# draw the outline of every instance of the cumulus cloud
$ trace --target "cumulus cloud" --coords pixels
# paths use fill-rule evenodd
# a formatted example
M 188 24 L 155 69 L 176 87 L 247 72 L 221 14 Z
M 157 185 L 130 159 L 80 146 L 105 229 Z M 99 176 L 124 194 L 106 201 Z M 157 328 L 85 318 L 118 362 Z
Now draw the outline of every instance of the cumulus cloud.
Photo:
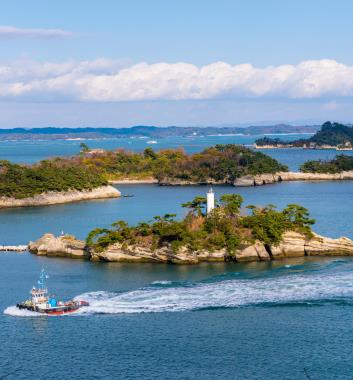
M 0 63 L 0 98 L 45 98 L 65 97 L 80 101 L 110 102 L 156 100 L 247 99 L 276 98 L 286 99 L 335 98 L 353 96 L 353 67 L 330 60 L 303 61 L 297 65 L 285 65 L 257 68 L 250 64 L 231 65 L 224 62 L 217 62 L 200 67 L 187 63 L 157 63 L 153 64 L 141 63 L 127 66 L 118 61 L 107 59 L 98 59 L 90 61 L 55 63 L 25 62 L 15 62 L 5 65 Z
M 29 28 L 20 28 L 12 26 L 0 26 L 0 37 L 5 38 L 27 37 L 34 38 L 64 38 L 72 36 L 73 34 L 72 32 L 60 29 L 51 29 Z

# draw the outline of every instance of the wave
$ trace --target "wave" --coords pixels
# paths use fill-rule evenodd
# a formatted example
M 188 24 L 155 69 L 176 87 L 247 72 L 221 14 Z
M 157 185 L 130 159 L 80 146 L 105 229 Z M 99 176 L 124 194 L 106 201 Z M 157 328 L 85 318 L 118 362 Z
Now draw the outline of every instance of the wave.
M 11 307 L 7 307 L 4 311 L 4 314 L 12 316 L 21 317 L 34 317 L 43 316 L 43 314 L 36 313 L 29 310 L 19 309 L 15 306 L 9 306 Z
M 152 282 L 152 285 L 168 285 L 172 284 L 172 281 L 170 281 L 164 280 L 166 281 L 160 280 L 162 281 L 156 281 Z
M 307 305 L 334 303 L 353 305 L 353 276 L 349 273 L 325 275 L 322 274 L 306 276 L 302 274 L 297 274 L 274 278 L 234 280 L 229 280 L 212 283 L 201 283 L 191 286 L 156 287 L 152 286 L 122 293 L 94 292 L 83 294 L 75 298 L 88 301 L 90 306 L 80 310 L 80 314 L 109 314 L 132 313 L 174 312 L 221 308 L 233 308 L 257 305 L 277 306 L 290 304 Z

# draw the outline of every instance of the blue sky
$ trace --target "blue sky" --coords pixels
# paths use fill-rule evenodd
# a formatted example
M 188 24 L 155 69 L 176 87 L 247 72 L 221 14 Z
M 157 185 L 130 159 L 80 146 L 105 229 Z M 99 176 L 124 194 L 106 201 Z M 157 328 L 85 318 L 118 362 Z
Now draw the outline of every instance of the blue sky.
M 0 127 L 67 126 L 128 126 L 136 124 L 175 125 L 200 125 L 290 122 L 319 122 L 329 119 L 351 122 L 353 118 L 353 55 L 350 48 L 353 35 L 353 2 L 341 0 L 337 2 L 320 0 L 304 1 L 231 1 L 219 0 L 159 1 L 155 0 L 103 1 L 13 1 L 2 3 L 0 17 Z

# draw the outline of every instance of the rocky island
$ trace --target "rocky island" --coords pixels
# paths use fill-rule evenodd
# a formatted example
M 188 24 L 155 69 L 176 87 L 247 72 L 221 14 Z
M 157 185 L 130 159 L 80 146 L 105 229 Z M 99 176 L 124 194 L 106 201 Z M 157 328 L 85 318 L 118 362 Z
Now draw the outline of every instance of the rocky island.
M 175 220 L 175 215 L 156 216 L 152 223 L 141 223 L 133 227 L 122 221 L 113 222 L 111 229 L 97 228 L 89 233 L 85 242 L 76 239 L 72 236 L 64 236 L 56 237 L 51 234 L 46 234 L 35 242 L 29 243 L 29 251 L 39 255 L 88 259 L 92 261 L 105 262 L 193 264 L 203 262 L 244 262 L 274 260 L 289 257 L 316 256 L 353 256 L 353 241 L 344 237 L 333 239 L 315 234 L 310 227 L 314 222 L 305 208 L 291 203 L 280 212 L 272 205 L 260 208 L 253 206 L 246 206 L 250 213 L 244 214 L 241 195 L 233 194 L 221 196 L 217 207 L 205 212 L 206 198 L 198 197 L 182 206 L 189 209 L 187 216 L 181 221 Z
M 332 123 L 328 121 L 322 125 L 320 130 L 316 132 L 313 136 L 307 139 L 301 139 L 293 141 L 284 141 L 278 138 L 273 138 L 265 137 L 255 140 L 255 148 L 262 149 L 291 148 L 320 149 L 349 150 L 353 150 L 353 127 L 350 125 L 345 125 L 338 123 Z
M 14 164 L 4 160 L 0 162 L 0 208 L 11 207 L 38 206 L 72 202 L 84 200 L 99 199 L 119 197 L 121 192 L 109 185 L 107 180 L 96 170 L 69 159 L 58 158 L 51 160 L 46 160 L 31 166 Z

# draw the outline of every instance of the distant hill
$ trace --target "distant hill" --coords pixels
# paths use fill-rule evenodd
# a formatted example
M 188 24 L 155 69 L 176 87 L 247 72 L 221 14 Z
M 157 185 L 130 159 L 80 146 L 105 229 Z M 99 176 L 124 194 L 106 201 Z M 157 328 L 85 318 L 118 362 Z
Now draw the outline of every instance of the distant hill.
M 245 134 L 250 135 L 292 133 L 315 133 L 320 127 L 315 125 L 305 126 L 296 126 L 284 124 L 277 124 L 279 125 L 239 127 L 181 127 L 171 126 L 167 127 L 145 126 L 135 126 L 127 128 L 93 128 L 89 127 L 83 128 L 59 128 L 53 127 L 25 129 L 26 128 L 0 129 L 0 140 L 11 139 L 46 139 L 85 138 L 96 138 L 113 137 L 117 138 L 130 137 L 137 137 L 160 138 L 174 136 L 187 136 L 194 135 L 198 136 L 213 135 Z
M 335 146 L 344 144 L 347 142 L 353 143 L 353 130 L 352 126 L 349 126 L 337 123 L 326 122 L 322 126 L 320 130 L 313 136 L 308 141 L 321 145 L 333 145 Z
M 256 140 L 256 144 L 260 147 L 263 146 L 286 147 L 286 146 L 301 147 L 305 146 L 310 147 L 335 146 L 333 147 L 345 146 L 349 145 L 353 146 L 353 129 L 352 125 L 345 125 L 338 123 L 331 123 L 329 120 L 322 125 L 320 130 L 316 132 L 313 136 L 307 139 L 301 139 L 289 142 L 284 141 L 278 138 L 273 139 L 266 137 Z

